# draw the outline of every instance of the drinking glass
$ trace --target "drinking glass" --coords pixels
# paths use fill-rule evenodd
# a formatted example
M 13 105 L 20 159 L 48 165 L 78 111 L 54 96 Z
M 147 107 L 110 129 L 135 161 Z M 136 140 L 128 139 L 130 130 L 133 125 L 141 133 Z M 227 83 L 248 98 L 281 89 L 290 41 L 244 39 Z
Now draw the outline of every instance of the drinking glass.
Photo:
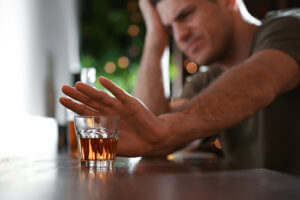
M 118 138 L 119 116 L 75 116 L 74 119 L 75 129 L 79 150 L 80 156 L 81 166 L 86 167 L 113 167 L 115 162 L 116 155 L 117 149 Z

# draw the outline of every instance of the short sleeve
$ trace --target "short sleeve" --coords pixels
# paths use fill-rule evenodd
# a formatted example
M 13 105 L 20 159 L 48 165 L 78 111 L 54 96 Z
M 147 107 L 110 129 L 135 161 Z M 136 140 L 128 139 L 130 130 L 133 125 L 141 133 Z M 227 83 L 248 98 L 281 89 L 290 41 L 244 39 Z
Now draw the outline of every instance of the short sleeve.
M 292 15 L 284 15 L 276 17 L 272 17 L 264 21 L 263 25 L 259 29 L 257 33 L 253 49 L 253 53 L 266 49 L 276 49 L 281 51 L 291 56 L 300 64 L 300 9 L 298 9 L 297 12 Z
M 223 71 L 221 67 L 218 65 L 214 65 L 210 66 L 208 71 L 206 72 L 198 72 L 192 76 L 190 78 L 184 85 L 182 93 L 181 98 L 191 99 L 192 98 L 199 93 L 205 88 L 207 87 L 216 79 L 221 75 Z
M 197 72 L 196 74 L 191 77 L 190 78 L 184 85 L 182 92 L 181 98 L 191 99 L 194 96 L 198 93 L 205 87 L 207 80 L 207 74 L 205 73 Z

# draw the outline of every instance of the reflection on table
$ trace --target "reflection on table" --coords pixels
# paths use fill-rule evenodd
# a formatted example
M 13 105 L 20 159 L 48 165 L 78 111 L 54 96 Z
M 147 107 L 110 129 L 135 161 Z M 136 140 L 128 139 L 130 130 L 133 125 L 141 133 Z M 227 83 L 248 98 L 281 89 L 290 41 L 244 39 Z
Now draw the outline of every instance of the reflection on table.
M 226 165 L 221 160 L 213 159 L 205 159 L 201 158 L 201 154 L 197 157 L 172 161 L 164 159 L 117 158 L 115 167 L 111 169 L 92 169 L 80 167 L 78 159 L 70 159 L 69 154 L 60 154 L 57 158 L 49 159 L 43 159 L 32 161 L 17 159 L 8 160 L 0 162 L 0 199 L 111 199 L 211 199 L 300 199 L 300 182 L 299 178 L 265 169 L 242 169 L 242 167 Z

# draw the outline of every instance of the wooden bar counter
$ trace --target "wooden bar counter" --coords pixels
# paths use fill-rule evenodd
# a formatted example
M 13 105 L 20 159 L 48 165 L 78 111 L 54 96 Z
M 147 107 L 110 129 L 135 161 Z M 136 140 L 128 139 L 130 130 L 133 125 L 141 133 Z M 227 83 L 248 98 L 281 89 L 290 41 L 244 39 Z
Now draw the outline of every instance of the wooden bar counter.
M 133 200 L 137 199 L 154 200 L 159 199 L 163 200 L 184 199 L 197 199 L 250 200 L 267 199 L 273 200 L 300 199 L 300 181 L 299 177 L 289 175 L 265 169 L 244 169 L 223 165 L 218 161 L 212 159 L 194 158 L 189 160 L 173 161 L 162 159 L 117 158 L 116 166 L 110 170 L 80 168 L 78 160 L 69 158 L 68 154 L 60 154 L 56 158 L 32 160 L 13 159 L 0 161 L 0 200 L 21 199 L 55 200 L 64 199 L 76 200 L 113 199 L 128 199 Z

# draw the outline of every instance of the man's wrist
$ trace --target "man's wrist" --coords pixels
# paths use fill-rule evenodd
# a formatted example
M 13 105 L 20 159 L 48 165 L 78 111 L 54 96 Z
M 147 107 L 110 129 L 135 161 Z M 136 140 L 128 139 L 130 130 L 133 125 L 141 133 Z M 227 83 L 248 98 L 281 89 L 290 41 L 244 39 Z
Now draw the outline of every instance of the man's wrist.
M 171 113 L 163 114 L 159 116 L 160 120 L 162 120 L 164 127 L 163 131 L 164 139 L 162 142 L 162 146 L 173 144 L 175 146 L 181 145 L 183 140 L 182 136 L 184 135 L 184 132 L 180 124 L 183 124 L 179 122 L 183 120 L 180 112 L 174 112 L 176 113 Z
M 169 42 L 167 38 L 161 37 L 158 35 L 153 33 L 149 33 L 147 32 L 145 39 L 145 47 L 154 53 L 160 55 L 158 56 L 162 56 L 163 53 L 166 47 L 167 47 Z

